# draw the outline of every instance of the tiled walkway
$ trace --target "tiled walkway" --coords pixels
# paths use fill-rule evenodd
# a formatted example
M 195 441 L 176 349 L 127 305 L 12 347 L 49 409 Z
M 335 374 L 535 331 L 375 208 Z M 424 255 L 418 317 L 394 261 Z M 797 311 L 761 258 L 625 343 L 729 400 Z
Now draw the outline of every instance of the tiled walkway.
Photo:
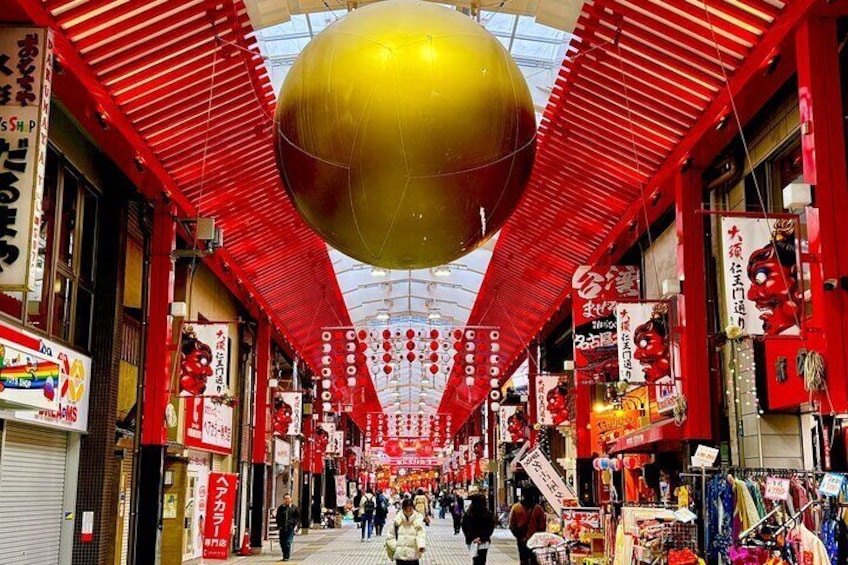
M 296 537 L 291 561 L 292 565 L 390 565 L 384 549 L 384 538 L 374 538 L 369 542 L 360 542 L 360 532 L 352 523 L 340 529 L 312 530 L 306 535 Z M 468 554 L 462 535 L 454 536 L 450 520 L 436 518 L 428 529 L 427 549 L 422 560 L 422 565 L 471 565 L 471 559 Z M 487 565 L 514 565 L 518 563 L 515 541 L 508 530 L 496 530 L 493 541 L 493 545 L 488 554 Z M 273 553 L 267 546 L 264 554 L 247 557 L 236 557 L 228 561 L 205 561 L 211 565 L 254 565 L 280 562 L 279 544 L 274 543 Z

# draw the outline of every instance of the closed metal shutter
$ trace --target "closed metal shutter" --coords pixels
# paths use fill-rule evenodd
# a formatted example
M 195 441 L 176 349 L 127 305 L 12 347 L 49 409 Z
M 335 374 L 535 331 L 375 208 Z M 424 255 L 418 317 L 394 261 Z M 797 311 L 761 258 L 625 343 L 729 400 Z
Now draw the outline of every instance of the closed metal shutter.
M 63 501 L 68 437 L 66 432 L 8 422 L 5 425 L 5 438 L 0 449 L 0 524 L 0 563 L 7 565 L 44 565 L 57 564 L 59 560 L 61 527 L 63 516 Z

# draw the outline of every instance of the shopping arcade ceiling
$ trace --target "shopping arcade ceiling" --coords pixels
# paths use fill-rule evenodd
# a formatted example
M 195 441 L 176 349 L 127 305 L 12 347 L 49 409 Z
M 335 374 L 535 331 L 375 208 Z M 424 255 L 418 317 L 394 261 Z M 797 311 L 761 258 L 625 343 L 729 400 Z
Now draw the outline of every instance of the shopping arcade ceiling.
M 346 268 L 302 223 L 285 197 L 276 171 L 271 143 L 274 92 L 242 2 L 187 1 L 65 0 L 41 2 L 21 0 L 21 6 L 35 23 L 55 28 L 58 59 L 92 94 L 96 105 L 76 108 L 83 114 L 93 112 L 129 140 L 137 153 L 134 163 L 105 142 L 100 144 L 146 190 L 157 184 L 171 194 L 183 216 L 213 215 L 225 229 L 226 245 L 212 265 L 238 295 L 246 298 L 281 330 L 282 338 L 316 370 L 320 367 L 320 328 L 350 325 L 368 317 L 357 312 L 339 286 Z M 507 373 L 523 358 L 527 346 L 567 298 L 571 272 L 582 263 L 603 260 L 612 241 L 627 228 L 658 181 L 686 157 L 687 144 L 728 112 L 724 74 L 740 84 L 760 69 L 792 27 L 813 5 L 813 0 L 707 0 L 709 19 L 702 0 L 637 1 L 599 0 L 586 3 L 575 31 L 580 55 L 567 58 L 542 119 L 537 163 L 526 197 L 499 237 L 466 324 L 502 328 L 502 366 Z M 464 375 L 452 374 L 438 410 L 464 418 L 485 393 L 485 388 L 463 391 Z M 363 368 L 358 386 L 344 401 L 358 404 L 353 418 L 384 407 Z M 716 58 L 716 42 L 722 54 L 721 65 Z

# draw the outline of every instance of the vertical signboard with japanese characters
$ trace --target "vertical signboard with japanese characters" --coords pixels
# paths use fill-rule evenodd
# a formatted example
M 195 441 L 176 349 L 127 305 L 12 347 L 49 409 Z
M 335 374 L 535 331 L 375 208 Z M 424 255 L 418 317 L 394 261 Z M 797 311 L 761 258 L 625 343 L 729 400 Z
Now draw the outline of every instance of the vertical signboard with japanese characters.
M 284 392 L 276 396 L 273 403 L 273 410 L 272 414 L 274 433 L 279 436 L 296 436 L 301 433 L 302 413 L 302 393 L 298 392 Z
M 502 406 L 499 411 L 500 425 L 500 441 L 503 443 L 522 443 L 529 437 L 529 420 L 526 412 L 522 406 Z
M 208 485 L 207 513 L 204 524 L 203 559 L 225 559 L 229 557 L 238 475 L 233 474 L 213 472 L 209 474 Z
M 664 301 L 649 301 L 645 302 L 619 302 L 616 308 L 618 353 L 619 363 L 619 380 L 633 384 L 646 384 L 651 388 L 650 400 L 656 405 L 652 411 L 665 412 L 672 409 L 677 390 L 673 374 L 670 351 L 672 343 L 671 327 L 669 321 L 669 303 Z
M 229 387 L 230 343 L 229 324 L 198 322 L 185 324 L 181 330 L 180 353 L 180 394 L 185 397 L 186 422 L 184 444 L 190 447 L 230 454 L 232 447 L 233 408 L 230 404 Z
M 750 335 L 799 335 L 803 307 L 796 240 L 796 220 L 786 218 L 757 218 L 733 216 L 722 216 L 720 221 L 723 254 L 725 314 L 728 326 L 738 328 L 742 333 Z
M 618 299 L 638 299 L 640 291 L 638 267 L 629 266 L 582 266 L 576 270 L 572 282 L 573 291 L 572 295 L 574 328 L 574 365 L 577 384 L 593 384 L 613 381 L 618 379 L 618 361 L 615 310 Z
M 51 32 L 45 28 L 0 26 L 0 290 L 35 290 L 35 280 L 47 144 L 53 61 L 53 42 Z
M 538 423 L 544 426 L 566 426 L 570 424 L 569 400 L 568 396 L 571 389 L 569 385 L 569 375 L 537 375 L 536 380 L 536 404 Z

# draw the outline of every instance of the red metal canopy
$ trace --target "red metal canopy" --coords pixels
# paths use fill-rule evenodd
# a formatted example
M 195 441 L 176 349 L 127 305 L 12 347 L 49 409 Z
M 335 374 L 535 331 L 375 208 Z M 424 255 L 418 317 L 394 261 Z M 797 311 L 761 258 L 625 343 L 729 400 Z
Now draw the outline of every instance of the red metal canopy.
M 293 350 L 299 352 L 316 371 L 320 367 L 322 327 L 351 324 L 324 243 L 299 219 L 284 192 L 277 170 L 271 136 L 275 98 L 243 4 L 239 0 L 133 1 L 97 0 L 20 0 L 20 6 L 34 23 L 54 30 L 57 60 L 88 92 L 88 99 L 76 92 L 73 100 L 62 100 L 82 121 L 93 113 L 105 129 L 117 129 L 136 154 L 129 157 L 114 145 L 102 143 L 104 149 L 151 198 L 166 193 L 176 202 L 181 217 L 212 216 L 224 228 L 225 246 L 210 263 L 236 293 L 245 299 L 258 315 L 267 316 Z M 351 399 L 364 408 L 354 413 L 354 418 L 381 409 L 372 383 L 365 370 Z
M 611 262 L 625 249 L 616 243 L 624 233 L 644 231 L 646 222 L 668 208 L 672 201 L 659 191 L 660 184 L 686 160 L 696 143 L 721 120 L 732 119 L 729 91 L 735 96 L 766 66 L 788 34 L 809 11 L 815 0 L 598 0 L 586 2 L 575 32 L 577 37 L 563 65 L 540 126 L 537 159 L 525 197 L 502 232 L 468 324 L 501 326 L 502 366 L 508 376 L 525 356 L 528 346 L 568 301 L 572 274 L 579 265 Z M 454 413 L 462 421 L 486 395 L 485 387 L 468 391 L 462 374 L 452 374 L 439 411 Z

